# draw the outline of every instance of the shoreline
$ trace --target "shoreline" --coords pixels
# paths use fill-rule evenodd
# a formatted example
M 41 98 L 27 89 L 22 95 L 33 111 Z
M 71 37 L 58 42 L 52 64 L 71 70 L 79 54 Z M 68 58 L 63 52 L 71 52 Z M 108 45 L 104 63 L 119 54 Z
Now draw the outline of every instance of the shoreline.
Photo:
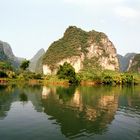
M 15 84 L 22 84 L 37 85 L 47 85 L 62 86 L 71 86 L 71 85 L 68 80 L 60 80 L 62 79 L 58 80 L 60 79 L 55 80 L 51 80 L 37 79 L 28 79 L 30 80 L 22 79 L 14 79 L 0 78 L 0 85 Z M 128 85 L 130 86 L 139 85 L 140 83 L 136 83 L 126 84 L 128 83 L 122 84 L 123 83 L 115 84 L 105 84 L 98 81 L 84 80 L 83 80 L 78 84 L 81 86 L 98 86 L 96 85 L 103 86 L 107 86 L 105 85 L 114 86 L 119 86 Z

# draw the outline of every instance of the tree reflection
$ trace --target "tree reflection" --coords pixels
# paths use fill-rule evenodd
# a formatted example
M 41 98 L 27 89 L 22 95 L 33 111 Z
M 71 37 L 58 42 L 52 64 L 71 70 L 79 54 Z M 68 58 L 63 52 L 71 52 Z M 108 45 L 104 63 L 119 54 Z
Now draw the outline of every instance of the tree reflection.
M 114 94 L 111 93 L 110 92 L 108 96 L 108 92 L 112 91 L 110 89 L 105 92 L 104 90 L 104 94 L 103 96 L 101 91 L 96 90 L 96 88 L 91 88 L 89 93 L 89 89 L 88 88 L 84 89 L 72 87 L 57 87 L 56 90 L 47 87 L 48 88 L 46 91 L 47 98 L 42 98 L 42 105 L 44 108 L 44 112 L 50 116 L 52 116 L 53 117 L 49 119 L 55 119 L 57 123 L 61 126 L 61 132 L 67 137 L 72 137 L 75 135 L 79 134 L 84 130 L 85 130 L 87 134 L 101 134 L 105 131 L 107 130 L 107 126 L 114 118 L 115 113 L 117 109 L 118 104 L 117 103 L 118 99 L 118 95 L 113 93 Z
M 70 100 L 74 95 L 76 87 L 72 86 L 70 87 L 58 87 L 56 90 L 56 94 L 59 95 L 59 99 L 63 101 L 64 102 L 66 102 Z
M 10 86 L 6 85 L 0 85 L 0 119 L 4 119 L 7 115 L 7 113 L 10 109 L 12 103 L 13 97 L 11 93 L 13 92 L 13 86 L 8 85 Z
M 34 107 L 37 112 L 44 112 L 47 114 L 47 118 L 54 124 L 54 123 L 59 126 L 62 134 L 68 138 L 72 138 L 76 136 L 84 135 L 88 135 L 88 136 L 96 134 L 102 134 L 108 130 L 108 126 L 113 120 L 116 113 L 116 110 L 122 108 L 125 112 L 124 107 L 131 113 L 140 113 L 140 87 L 131 89 L 127 87 L 122 89 L 118 87 L 114 88 L 110 87 L 57 87 L 53 86 L 49 87 L 44 86 L 42 91 L 42 87 L 38 86 L 34 86 L 14 87 L 6 86 L 4 87 L 0 87 L 0 118 L 3 119 L 7 115 L 12 103 L 21 101 L 27 103 L 27 101 L 31 101 Z
M 26 102 L 28 101 L 28 97 L 24 92 L 19 95 L 20 99 L 20 101 L 25 102 Z

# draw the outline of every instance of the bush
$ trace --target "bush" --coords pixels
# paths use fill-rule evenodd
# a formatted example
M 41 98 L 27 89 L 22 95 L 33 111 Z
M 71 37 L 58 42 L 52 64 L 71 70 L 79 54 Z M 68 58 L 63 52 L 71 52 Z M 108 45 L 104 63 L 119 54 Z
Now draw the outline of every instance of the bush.
M 102 73 L 101 78 L 102 76 L 102 83 L 109 85 L 113 85 L 111 84 L 115 85 L 123 83 L 122 82 L 122 80 L 119 72 L 108 70 L 104 70 Z
M 113 83 L 114 82 L 112 77 L 108 75 L 104 77 L 103 78 L 103 82 L 102 80 L 103 83 L 108 85 L 112 85 Z
M 132 74 L 128 73 L 124 73 L 121 75 L 122 79 L 122 84 L 133 84 L 134 82 L 134 78 Z
M 7 73 L 8 77 L 12 79 L 12 78 L 16 78 L 16 76 L 15 72 L 11 71 L 8 71 Z
M 86 80 L 90 80 L 95 82 L 98 83 L 102 83 L 108 85 L 127 85 L 136 84 L 140 83 L 140 74 L 136 73 L 121 73 L 114 71 L 109 70 L 99 71 L 95 70 L 91 69 L 93 70 L 85 70 L 80 72 L 79 75 L 80 79 L 86 81 Z
M 7 78 L 8 76 L 5 72 L 1 71 L 0 72 L 0 78 Z
M 1 61 L 0 64 L 0 69 L 3 70 L 13 70 L 13 68 L 9 62 L 5 62 Z
M 78 78 L 76 75 L 75 70 L 69 63 L 65 62 L 62 67 L 62 65 L 61 64 L 57 73 L 58 78 L 61 79 L 65 79 L 69 80 L 69 83 L 72 84 L 78 84 L 79 83 Z
M 30 61 L 25 59 L 24 62 L 23 60 L 20 66 L 20 67 L 22 70 L 26 70 L 29 66 Z
M 35 74 L 34 77 L 34 79 L 42 79 L 42 75 L 40 74 Z
M 18 75 L 19 80 L 20 79 L 23 80 L 36 79 L 42 79 L 42 75 L 37 73 L 34 73 L 29 71 L 25 71 L 21 73 Z

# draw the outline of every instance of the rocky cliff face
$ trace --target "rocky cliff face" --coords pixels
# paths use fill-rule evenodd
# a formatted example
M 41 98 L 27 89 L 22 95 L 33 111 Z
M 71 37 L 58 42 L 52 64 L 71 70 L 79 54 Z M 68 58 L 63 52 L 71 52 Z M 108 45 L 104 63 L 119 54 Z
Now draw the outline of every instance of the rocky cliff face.
M 93 31 L 87 32 L 80 29 L 74 26 L 70 26 L 65 32 L 63 37 L 51 45 L 44 56 L 43 61 L 43 70 L 44 74 L 54 74 L 56 73 L 59 66 L 64 64 L 64 62 L 68 62 L 69 63 L 74 67 L 76 72 L 79 72 L 80 70 L 88 68 L 88 67 L 93 68 L 107 69 L 112 70 L 119 70 L 119 64 L 116 52 L 116 50 L 113 44 L 104 33 Z
M 136 72 L 140 73 L 140 54 L 137 54 L 130 60 L 129 64 L 128 71 Z
M 3 42 L 0 41 L 0 60 L 3 61 L 8 61 L 8 56 L 4 53 Z
M 40 49 L 36 54 L 30 61 L 29 70 L 33 72 L 39 72 L 39 73 L 43 71 L 42 68 L 42 58 L 45 53 L 45 50 L 44 49 Z
M 131 62 L 131 59 L 133 59 L 133 57 L 137 54 L 133 53 L 128 53 L 124 56 L 118 54 L 118 56 L 120 67 L 120 71 L 123 72 L 127 71 Z
M 12 66 L 16 67 L 17 68 L 20 64 L 23 59 L 21 58 L 16 57 L 13 53 L 11 48 L 9 44 L 5 42 L 1 41 L 0 42 L 0 60 L 2 61 L 6 61 L 12 64 Z

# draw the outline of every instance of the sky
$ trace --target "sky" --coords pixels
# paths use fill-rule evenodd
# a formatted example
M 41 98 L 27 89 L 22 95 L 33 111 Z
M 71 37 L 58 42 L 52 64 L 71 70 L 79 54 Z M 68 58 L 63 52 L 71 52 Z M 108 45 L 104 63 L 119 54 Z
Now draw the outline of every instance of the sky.
M 65 31 L 68 26 L 76 26 L 86 31 L 94 30 L 104 32 L 114 44 L 117 50 L 117 53 L 124 55 L 129 52 L 135 52 L 140 53 L 140 0 L 0 0 L 0 40 L 3 41 L 8 42 L 11 46 L 15 55 L 19 57 L 23 57 L 29 59 L 33 57 L 39 49 L 44 48 L 45 50 L 55 41 L 62 37 Z

